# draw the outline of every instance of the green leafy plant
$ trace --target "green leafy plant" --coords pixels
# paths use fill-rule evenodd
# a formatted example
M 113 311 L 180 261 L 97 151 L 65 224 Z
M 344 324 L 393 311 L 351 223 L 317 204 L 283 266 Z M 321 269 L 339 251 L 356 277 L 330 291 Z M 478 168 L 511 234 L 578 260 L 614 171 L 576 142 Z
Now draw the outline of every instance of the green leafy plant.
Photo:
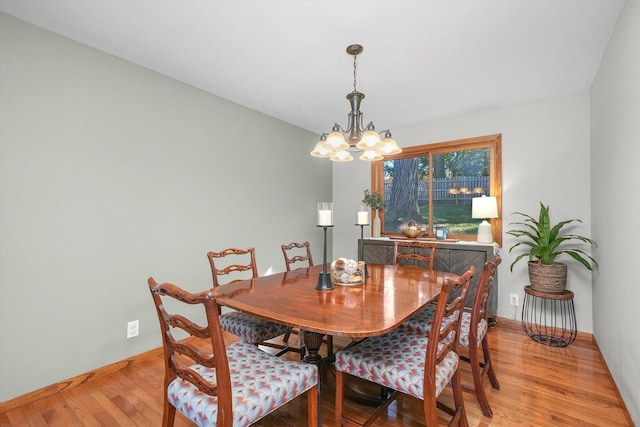
M 528 256 L 529 261 L 538 261 L 544 265 L 552 265 L 557 257 L 562 254 L 568 255 L 589 270 L 592 270 L 592 264 L 597 266 L 597 262 L 589 255 L 583 251 L 574 247 L 565 246 L 571 242 L 575 243 L 582 242 L 595 246 L 596 242 L 589 238 L 572 234 L 562 234 L 561 231 L 565 226 L 574 222 L 583 222 L 578 219 L 572 219 L 560 222 L 552 226 L 550 222 L 549 207 L 540 202 L 540 210 L 538 220 L 529 215 L 519 212 L 513 213 L 525 218 L 523 222 L 514 222 L 510 224 L 523 227 L 522 229 L 510 230 L 507 233 L 521 240 L 509 249 L 509 253 L 521 246 L 529 246 L 529 251 L 519 255 L 510 266 L 511 271 L 517 262 Z
M 384 209 L 386 205 L 381 196 L 379 192 L 371 193 L 368 189 L 364 191 L 364 197 L 362 201 L 364 203 L 368 206 L 375 210 Z

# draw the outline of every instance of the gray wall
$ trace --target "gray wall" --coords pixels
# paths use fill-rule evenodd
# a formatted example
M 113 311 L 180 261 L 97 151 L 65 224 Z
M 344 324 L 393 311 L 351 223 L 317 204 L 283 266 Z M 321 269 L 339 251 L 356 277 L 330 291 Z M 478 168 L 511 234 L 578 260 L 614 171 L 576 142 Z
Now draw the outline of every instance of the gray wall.
M 640 420 L 640 331 L 637 318 L 640 301 L 639 268 L 637 248 L 633 241 L 636 232 L 640 203 L 636 183 L 640 181 L 640 67 L 640 2 L 628 1 L 623 9 L 591 90 L 592 214 L 594 236 L 599 243 L 596 253 L 601 267 L 594 276 L 594 323 L 596 339 L 632 416 L 637 425 Z
M 317 201 L 331 200 L 331 163 L 308 156 L 318 136 L 126 62 L 0 13 L 0 325 L 0 402 L 162 345 L 158 325 L 145 279 L 152 274 L 158 281 L 171 281 L 193 291 L 212 287 L 206 252 L 215 248 L 256 246 L 259 273 L 285 270 L 279 245 L 294 240 L 310 240 L 316 257 L 321 258 L 322 235 L 315 226 Z M 126 340 L 126 322 L 140 319 L 140 337 Z

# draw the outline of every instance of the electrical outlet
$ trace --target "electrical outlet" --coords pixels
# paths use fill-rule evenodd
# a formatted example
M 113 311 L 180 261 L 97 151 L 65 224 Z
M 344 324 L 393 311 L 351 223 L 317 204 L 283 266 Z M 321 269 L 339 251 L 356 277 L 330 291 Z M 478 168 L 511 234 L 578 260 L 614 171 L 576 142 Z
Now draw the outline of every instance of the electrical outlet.
M 139 335 L 139 320 L 135 320 L 133 321 L 129 321 L 127 324 L 127 339 L 135 337 Z
M 514 293 L 510 294 L 510 305 L 513 306 L 518 306 L 519 304 L 518 294 L 512 294 Z

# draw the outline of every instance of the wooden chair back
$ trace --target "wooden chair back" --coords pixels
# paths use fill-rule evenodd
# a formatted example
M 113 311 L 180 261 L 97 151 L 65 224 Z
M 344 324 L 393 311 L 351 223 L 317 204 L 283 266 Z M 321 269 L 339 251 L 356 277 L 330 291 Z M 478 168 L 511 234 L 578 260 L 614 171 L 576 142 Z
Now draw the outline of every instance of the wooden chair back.
M 416 241 L 411 242 L 401 241 L 396 241 L 394 244 L 394 251 L 392 261 L 393 265 L 405 264 L 409 263 L 431 270 L 433 269 L 436 247 L 436 243 L 431 243 Z
M 306 262 L 308 267 L 314 266 L 309 242 L 307 241 L 301 243 L 297 242 L 293 242 L 286 245 L 281 246 L 283 254 L 285 261 L 286 270 L 291 272 L 291 266 L 296 263 L 301 262 Z
M 256 265 L 255 250 L 252 246 L 246 249 L 231 248 L 225 249 L 219 252 L 208 252 L 207 256 L 209 260 L 211 268 L 213 281 L 213 287 L 239 280 L 258 277 L 258 273 Z M 251 273 L 251 277 L 241 277 L 240 273 L 247 271 Z M 223 282 L 219 281 L 222 277 Z
M 447 279 L 439 296 L 431 328 L 429 332 L 425 358 L 424 391 L 425 408 L 436 408 L 436 366 L 445 359 L 450 352 L 458 353 L 460 330 L 465 298 L 475 271 L 472 265 L 469 270 L 457 279 Z M 425 411 L 426 425 L 438 425 L 437 411 Z M 454 408 L 452 415 L 454 417 L 448 425 L 456 425 L 456 418 L 466 417 L 462 408 Z M 457 295 L 452 301 L 448 302 L 452 293 Z M 452 381 L 459 381 L 459 376 L 455 375 Z M 461 388 L 458 383 L 454 390 Z M 451 320 L 447 322 L 443 325 L 444 319 Z
M 500 256 L 496 256 L 493 260 L 489 260 L 485 262 L 476 291 L 473 304 L 471 309 L 471 313 L 469 331 L 469 346 L 471 347 L 477 344 L 480 340 L 478 336 L 478 325 L 483 319 L 488 322 L 488 300 L 492 288 L 496 270 L 502 260 Z
M 172 425 L 167 422 L 175 418 L 176 408 L 169 403 L 167 393 L 169 385 L 178 377 L 190 383 L 209 396 L 217 397 L 218 407 L 218 426 L 230 426 L 233 420 L 232 411 L 230 374 L 223 336 L 218 317 L 217 304 L 210 290 L 195 294 L 190 293 L 172 284 L 158 284 L 153 278 L 149 278 L 148 282 L 160 323 L 163 343 L 165 367 L 164 392 L 163 425 Z M 207 324 L 200 325 L 181 314 L 171 314 L 165 308 L 164 300 L 173 299 L 190 305 L 203 307 Z M 216 383 L 209 382 L 191 367 L 195 364 L 215 369 Z M 184 339 L 185 332 L 195 340 Z M 199 345 L 195 346 L 196 338 Z M 183 331 L 178 335 L 177 330 Z

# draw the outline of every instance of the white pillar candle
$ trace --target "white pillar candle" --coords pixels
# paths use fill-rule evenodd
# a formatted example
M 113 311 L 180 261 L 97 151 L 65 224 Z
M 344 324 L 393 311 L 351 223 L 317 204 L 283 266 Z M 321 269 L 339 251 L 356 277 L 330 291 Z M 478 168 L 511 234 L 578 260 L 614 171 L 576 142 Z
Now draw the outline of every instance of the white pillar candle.
M 320 226 L 333 226 L 332 209 L 332 202 L 318 202 L 317 219 L 318 219 L 317 224 Z
M 318 211 L 318 225 L 325 226 L 333 225 L 332 224 L 332 212 L 329 210 L 322 210 Z
M 368 225 L 369 223 L 369 208 L 367 205 L 363 204 L 360 204 L 356 205 L 356 225 Z
M 367 211 L 361 212 L 363 211 L 359 211 L 358 213 L 357 211 L 357 225 L 365 225 L 369 224 L 369 214 Z

